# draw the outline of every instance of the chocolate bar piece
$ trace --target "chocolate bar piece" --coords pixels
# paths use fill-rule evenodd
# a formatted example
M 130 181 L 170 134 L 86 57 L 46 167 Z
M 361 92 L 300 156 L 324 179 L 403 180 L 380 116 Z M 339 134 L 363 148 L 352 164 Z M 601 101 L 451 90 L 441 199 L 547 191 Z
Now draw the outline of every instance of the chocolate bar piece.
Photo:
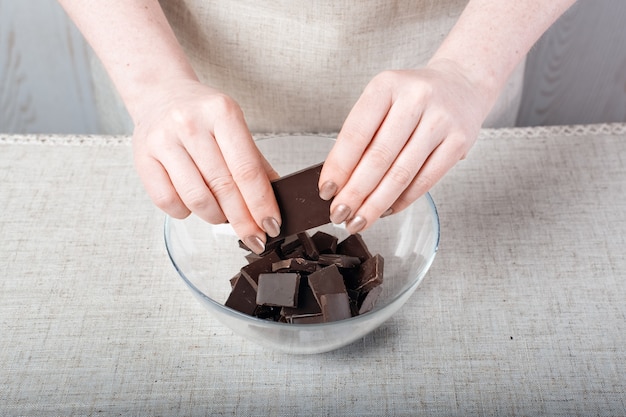
M 318 259 L 319 265 L 335 265 L 341 268 L 353 268 L 358 267 L 361 263 L 360 257 L 346 255 L 336 254 L 321 254 Z
M 231 292 L 225 303 L 226 306 L 235 310 L 249 315 L 253 315 L 257 309 L 256 296 L 256 292 L 247 279 L 243 279 L 240 276 L 235 282 Z
M 330 222 L 330 205 L 332 200 L 322 200 L 319 196 L 318 182 L 323 163 L 311 167 L 283 177 L 271 183 L 281 212 L 282 221 L 280 237 L 289 236 Z
M 360 315 L 370 311 L 373 309 L 380 294 L 382 293 L 383 287 L 379 285 L 366 293 L 361 302 L 358 310 L 358 314 Z
M 272 252 L 265 256 L 264 256 L 257 260 L 252 262 L 245 266 L 240 269 L 242 276 L 246 278 L 254 290 L 256 291 L 258 287 L 258 276 L 262 273 L 267 273 L 272 272 L 272 264 L 281 260 L 276 252 Z
M 295 258 L 290 258 L 276 262 L 272 264 L 272 271 L 277 272 L 283 270 L 311 273 L 321 269 L 318 263 L 314 261 L 308 260 L 304 258 L 297 257 Z
M 341 292 L 343 293 L 322 294 L 320 297 L 322 314 L 323 316 L 324 322 L 329 322 L 341 320 L 352 317 L 350 306 L 350 301 L 347 292 Z
M 357 279 L 357 283 L 356 290 L 363 292 L 367 292 L 383 283 L 383 273 L 384 261 L 381 255 L 377 254 L 361 264 L 359 271 L 356 277 Z
M 319 252 L 314 241 L 312 239 L 310 235 L 305 231 L 297 234 L 298 239 L 300 240 L 304 249 L 304 252 L 309 259 L 313 260 L 317 260 L 319 256 Z
M 289 322 L 293 324 L 311 324 L 324 323 L 324 316 L 320 313 L 318 314 L 306 315 L 292 316 L 292 317 Z
M 256 304 L 268 306 L 291 307 L 296 307 L 298 302 L 298 294 L 300 283 L 300 275 L 296 273 L 263 273 L 258 276 L 258 287 L 256 295 Z
M 309 285 L 319 304 L 322 305 L 321 300 L 321 295 L 343 293 L 347 293 L 342 274 L 339 271 L 338 267 L 335 265 L 331 265 L 309 275 L 308 280 Z
M 360 234 L 356 233 L 356 234 L 351 235 L 338 244 L 336 253 L 341 254 L 353 256 L 357 256 L 363 263 L 372 256 L 368 248 Z
M 320 254 L 332 254 L 336 253 L 338 241 L 337 237 L 322 231 L 317 231 L 311 238 L 315 244 Z

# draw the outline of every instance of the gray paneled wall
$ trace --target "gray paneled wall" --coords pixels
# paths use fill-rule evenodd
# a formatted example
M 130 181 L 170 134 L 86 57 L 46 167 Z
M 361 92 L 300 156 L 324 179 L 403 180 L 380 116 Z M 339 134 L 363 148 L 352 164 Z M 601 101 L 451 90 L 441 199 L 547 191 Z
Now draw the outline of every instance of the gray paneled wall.
M 87 48 L 82 37 L 55 0 L 0 0 L 0 132 L 28 133 L 33 132 L 60 133 L 89 133 L 98 131 L 90 73 L 88 69 Z
M 99 133 L 93 100 L 93 90 L 89 74 L 87 47 L 78 32 L 55 0 L 0 0 L 0 132 L 23 133 L 37 132 L 58 133 Z M 543 37 L 530 54 L 527 69 L 525 90 L 518 121 L 519 125 L 562 124 L 626 121 L 626 32 L 623 27 L 626 17 L 626 0 L 580 0 L 577 4 Z
M 518 118 L 518 125 L 575 124 L 601 122 L 626 122 L 626 14 L 626 0 L 579 0 L 540 40 L 529 54 L 522 105 Z

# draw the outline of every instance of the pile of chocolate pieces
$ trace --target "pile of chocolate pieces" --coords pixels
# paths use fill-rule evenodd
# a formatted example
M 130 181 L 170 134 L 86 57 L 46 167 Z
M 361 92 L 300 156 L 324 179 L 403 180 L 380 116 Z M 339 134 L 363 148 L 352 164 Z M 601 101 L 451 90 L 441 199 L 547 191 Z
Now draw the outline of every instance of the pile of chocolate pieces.
M 360 234 L 350 235 L 339 243 L 337 237 L 321 231 L 310 234 L 305 231 L 291 236 L 270 241 L 264 253 L 257 255 L 251 252 L 246 255 L 248 262 L 231 281 L 232 290 L 225 305 L 235 310 L 263 319 L 293 324 L 322 323 L 345 319 L 370 311 L 374 306 L 382 290 L 384 258 L 378 254 L 372 256 Z M 248 250 L 240 240 L 240 247 Z
M 282 216 L 281 235 L 268 240 L 264 253 L 257 255 L 250 251 L 246 257 L 249 261 L 231 281 L 232 291 L 224 305 L 233 309 L 259 318 L 288 323 L 325 323 L 349 318 L 372 310 L 382 290 L 383 272 L 383 258 L 379 255 L 372 256 L 360 234 L 354 234 L 339 242 L 337 237 L 321 231 L 309 234 L 309 230 L 330 222 L 329 215 L 331 201 L 323 200 L 319 197 L 318 184 L 322 167 L 321 163 L 273 181 L 272 186 Z M 240 240 L 239 247 L 249 250 Z

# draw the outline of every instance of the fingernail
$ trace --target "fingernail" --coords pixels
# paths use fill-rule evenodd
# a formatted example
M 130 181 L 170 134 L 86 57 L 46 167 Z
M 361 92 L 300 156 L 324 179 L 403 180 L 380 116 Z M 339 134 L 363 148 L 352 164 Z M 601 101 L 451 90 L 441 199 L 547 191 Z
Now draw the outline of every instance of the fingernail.
M 351 210 L 348 206 L 344 204 L 340 204 L 331 212 L 330 216 L 330 220 L 335 224 L 339 224 L 345 221 L 349 216 L 351 212 Z
M 280 233 L 280 226 L 277 220 L 271 217 L 267 217 L 262 221 L 262 225 L 265 232 L 271 237 L 275 237 L 279 235 Z
M 382 218 L 386 217 L 388 216 L 392 214 L 393 214 L 393 208 L 389 208 L 379 217 Z
M 347 229 L 350 234 L 354 234 L 360 231 L 365 227 L 366 223 L 367 223 L 365 218 L 361 216 L 356 216 L 347 223 L 346 226 Z
M 337 191 L 338 187 L 335 183 L 331 181 L 328 181 L 324 183 L 320 189 L 319 194 L 320 198 L 324 200 L 329 200 L 334 196 Z
M 243 240 L 245 245 L 251 250 L 257 254 L 258 254 L 262 253 L 265 249 L 265 245 L 261 239 L 257 236 L 252 235 L 247 237 Z

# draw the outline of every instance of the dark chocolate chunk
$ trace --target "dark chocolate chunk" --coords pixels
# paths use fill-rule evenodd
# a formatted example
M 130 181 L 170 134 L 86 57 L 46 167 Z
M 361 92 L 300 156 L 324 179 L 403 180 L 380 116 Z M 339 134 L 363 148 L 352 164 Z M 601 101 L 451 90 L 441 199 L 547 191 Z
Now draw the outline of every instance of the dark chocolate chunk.
M 296 235 L 301 242 L 304 249 L 304 253 L 306 254 L 307 258 L 313 260 L 317 260 L 319 256 L 319 252 L 314 241 L 312 240 L 310 235 L 306 232 L 301 232 Z
M 257 254 L 253 252 L 251 252 L 247 254 L 246 253 L 245 257 L 249 264 L 250 263 L 251 263 L 262 258 L 262 256 Z
M 375 287 L 364 295 L 359 307 L 358 312 L 359 315 L 371 311 L 374 307 L 379 296 L 382 293 L 383 287 L 379 285 L 379 286 Z
M 259 274 L 264 273 L 272 273 L 272 264 L 281 260 L 276 252 L 272 252 L 241 268 L 241 274 L 247 279 L 254 290 L 256 291 L 258 287 L 258 278 Z
M 276 321 L 280 318 L 280 307 L 260 305 L 258 305 L 253 315 L 258 318 L 267 320 Z
M 321 163 L 283 177 L 272 182 L 276 199 L 281 212 L 282 222 L 280 236 L 289 236 L 330 222 L 330 205 L 332 200 L 324 201 L 319 196 L 318 182 L 323 163 Z
M 356 291 L 367 292 L 383 283 L 383 275 L 384 259 L 379 253 L 361 264 L 359 271 L 356 277 L 357 281 Z
M 308 260 L 303 258 L 297 257 L 299 258 L 290 258 L 276 262 L 272 264 L 272 268 L 273 272 L 283 271 L 312 273 L 320 269 L 319 265 L 316 261 Z
M 302 278 L 301 285 L 297 308 L 283 307 L 280 314 L 284 316 L 288 319 L 295 317 L 321 315 L 321 308 L 308 284 Z
M 232 290 L 228 298 L 225 303 L 226 306 L 235 310 L 249 315 L 253 315 L 257 307 L 256 298 L 256 292 L 247 279 L 241 279 L 241 277 L 236 281 Z
M 346 293 L 347 295 L 343 277 L 336 265 L 331 265 L 309 275 L 308 280 L 309 285 L 321 307 L 321 295 L 327 294 Z
M 234 287 L 238 279 L 241 277 L 241 273 L 240 272 L 238 273 L 230 279 L 231 289 L 231 291 Z
M 337 237 L 322 231 L 318 231 L 310 237 L 314 242 L 320 254 L 336 253 L 338 241 Z
M 282 244 L 280 249 L 283 256 L 289 255 L 298 249 L 302 249 L 302 242 L 298 239 L 297 235 L 292 235 L 285 238 Z
M 295 315 L 290 318 L 288 322 L 294 324 L 316 324 L 325 322 L 324 317 L 321 312 L 317 314 L 295 316 Z
M 347 292 L 341 293 L 323 294 L 320 296 L 321 306 L 324 322 L 329 322 L 341 320 L 352 317 L 349 298 Z
M 370 252 L 362 238 L 360 234 L 356 233 L 356 234 L 351 235 L 338 244 L 336 253 L 341 254 L 348 255 L 357 257 L 363 262 L 372 257 Z
M 300 284 L 300 275 L 297 273 L 261 273 L 258 278 L 258 287 L 256 297 L 256 302 L 258 305 L 287 307 L 297 307 L 298 299 L 298 295 Z
M 338 254 L 320 254 L 318 259 L 319 265 L 335 265 L 341 268 L 353 268 L 358 267 L 361 263 L 360 257 Z

